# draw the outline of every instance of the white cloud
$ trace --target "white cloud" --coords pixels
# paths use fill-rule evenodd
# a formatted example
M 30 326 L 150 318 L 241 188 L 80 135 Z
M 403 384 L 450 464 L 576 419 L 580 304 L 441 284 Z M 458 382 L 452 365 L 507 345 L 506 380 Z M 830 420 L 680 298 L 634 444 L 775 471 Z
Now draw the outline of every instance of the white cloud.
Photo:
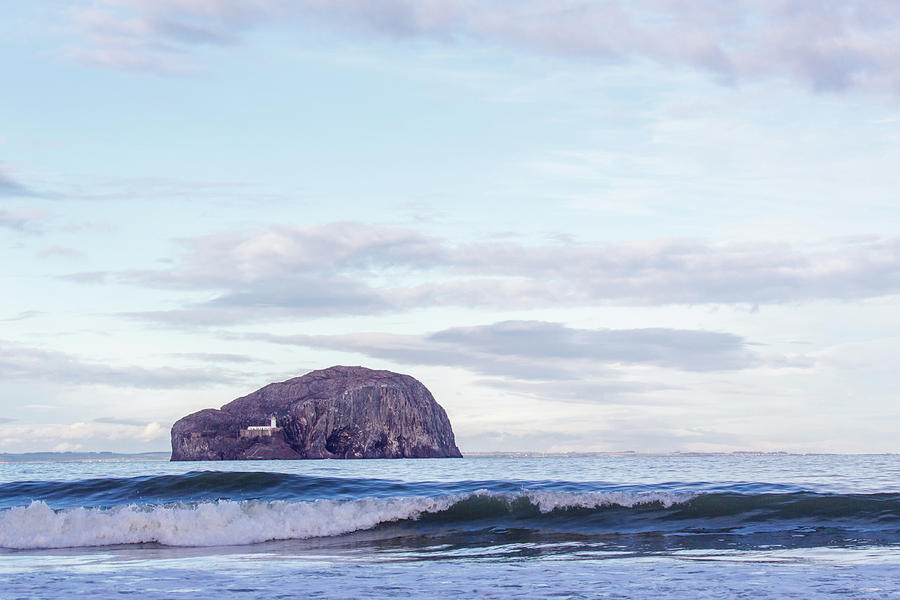
M 90 362 L 62 352 L 29 347 L 0 340 L 0 378 L 47 381 L 81 385 L 103 385 L 108 386 L 159 389 L 204 386 L 228 383 L 236 378 L 237 374 L 213 368 L 187 368 L 126 366 Z
M 164 428 L 157 422 L 151 422 L 145 426 L 137 436 L 139 440 L 147 442 L 157 439 L 168 437 L 170 431 L 166 428 Z
M 320 27 L 324 24 L 353 35 L 366 34 L 397 40 L 426 38 L 440 43 L 467 40 L 600 63 L 636 59 L 705 70 L 725 82 L 743 78 L 780 77 L 795 80 L 816 90 L 867 89 L 895 94 L 900 84 L 900 52 L 896 43 L 900 25 L 900 6 L 889 0 L 853 0 L 841 3 L 811 3 L 804 0 L 766 0 L 746 2 L 648 0 L 637 4 L 622 0 L 584 1 L 533 0 L 511 3 L 500 0 L 385 0 L 374 2 L 359 0 L 261 0 L 251 3 L 237 3 L 226 0 L 125 0 L 114 3 L 101 2 L 71 11 L 79 41 L 73 51 L 75 58 L 105 67 L 163 73 L 189 73 L 200 67 L 188 58 L 197 47 L 234 45 L 250 30 L 267 27 Z
M 210 235 L 181 241 L 184 252 L 169 269 L 108 273 L 73 273 L 67 278 L 88 283 L 114 280 L 152 288 L 213 292 L 213 299 L 172 310 L 135 314 L 138 318 L 180 326 L 228 324 L 310 316 L 371 314 L 438 306 L 515 309 L 556 307 L 696 305 L 701 304 L 773 304 L 827 299 L 854 300 L 900 293 L 900 238 L 863 237 L 803 244 L 757 242 L 753 243 L 713 244 L 688 239 L 665 239 L 609 243 L 563 243 L 536 246 L 511 242 L 451 243 L 406 229 L 356 223 L 341 223 L 311 227 L 274 227 L 256 231 Z
M 74 444 L 65 442 L 53 446 L 52 452 L 61 452 L 74 451 L 78 450 L 82 448 L 82 444 Z
M 52 448 L 55 452 L 81 450 L 103 450 L 131 443 L 148 444 L 152 447 L 161 447 L 160 442 L 169 436 L 169 430 L 155 421 L 142 426 L 124 424 L 89 422 L 76 422 L 67 424 L 54 423 L 46 424 L 0 424 L 0 449 L 7 451 L 33 451 L 40 449 Z M 135 446 L 139 449 L 144 446 Z

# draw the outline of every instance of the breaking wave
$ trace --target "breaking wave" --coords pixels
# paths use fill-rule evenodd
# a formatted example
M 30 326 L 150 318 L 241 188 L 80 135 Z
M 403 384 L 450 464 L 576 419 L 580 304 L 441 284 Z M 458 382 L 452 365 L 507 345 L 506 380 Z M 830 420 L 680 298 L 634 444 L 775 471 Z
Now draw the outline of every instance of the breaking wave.
M 0 547 L 20 549 L 75 547 L 146 543 L 174 546 L 216 546 L 252 544 L 268 541 L 333 536 L 394 524 L 412 533 L 499 528 L 539 531 L 562 531 L 583 534 L 657 533 L 683 535 L 723 532 L 733 535 L 801 531 L 812 524 L 816 529 L 875 531 L 894 537 L 900 534 L 900 494 L 851 495 L 802 493 L 763 494 L 659 492 L 590 492 L 528 491 L 509 493 L 480 490 L 458 495 L 341 499 L 320 499 L 309 501 L 263 500 L 223 500 L 161 504 L 126 504 L 109 507 L 78 507 L 55 509 L 42 500 L 0 511 Z
M 125 505 L 108 508 L 70 508 L 55 510 L 42 500 L 0 512 L 0 547 L 23 549 L 95 546 L 142 543 L 156 543 L 173 546 L 212 546 L 252 544 L 266 541 L 331 536 L 369 529 L 385 523 L 422 521 L 424 525 L 463 523 L 487 519 L 508 518 L 523 520 L 573 510 L 596 510 L 607 507 L 629 508 L 639 506 L 670 507 L 689 498 L 685 495 L 651 494 L 534 492 L 520 495 L 508 495 L 482 491 L 463 496 L 376 498 L 348 500 L 317 500 L 305 502 L 248 500 L 244 501 L 223 500 L 197 503 L 177 503 L 169 505 Z

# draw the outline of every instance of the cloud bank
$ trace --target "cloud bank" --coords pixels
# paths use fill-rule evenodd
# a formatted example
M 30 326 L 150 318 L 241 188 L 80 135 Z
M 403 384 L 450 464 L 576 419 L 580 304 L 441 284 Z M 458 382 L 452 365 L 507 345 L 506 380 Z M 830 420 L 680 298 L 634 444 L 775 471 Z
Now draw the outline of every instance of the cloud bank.
M 838 3 L 797 0 L 767 0 L 724 2 L 713 0 L 646 0 L 638 3 L 621 0 L 526 0 L 518 3 L 501 0 L 265 0 L 238 3 L 227 0 L 124 0 L 114 3 L 100 2 L 70 11 L 77 42 L 72 51 L 74 58 L 105 67 L 163 73 L 187 73 L 199 67 L 186 58 L 203 46 L 235 46 L 251 31 L 269 27 L 296 28 L 307 32 L 324 26 L 353 35 L 367 35 L 394 40 L 425 39 L 447 44 L 465 41 L 600 63 L 629 60 L 649 60 L 660 64 L 702 69 L 725 81 L 767 77 L 785 77 L 817 90 L 868 89 L 896 94 L 900 87 L 900 5 L 890 0 L 850 0 Z
M 635 394 L 662 389 L 662 385 L 621 379 L 625 367 L 652 367 L 695 372 L 733 371 L 763 367 L 810 367 L 806 359 L 763 355 L 750 349 L 743 338 L 729 333 L 661 328 L 633 329 L 580 329 L 543 321 L 506 321 L 483 326 L 451 328 L 425 335 L 406 335 L 375 333 L 336 335 L 288 335 L 254 334 L 243 337 L 282 344 L 359 353 L 371 358 L 412 365 L 458 367 L 488 377 L 480 384 L 551 400 L 600 402 L 618 400 Z
M 616 243 L 527 245 L 513 242 L 452 243 L 407 229 L 357 223 L 338 223 L 312 227 L 274 227 L 257 231 L 209 235 L 180 241 L 182 253 L 169 269 L 111 273 L 97 272 L 69 274 L 68 279 L 86 284 L 113 281 L 153 288 L 210 293 L 212 299 L 171 310 L 139 313 L 134 317 L 178 326 L 219 325 L 289 318 L 372 314 L 440 306 L 505 309 L 531 309 L 551 307 L 634 306 L 724 304 L 758 305 L 819 300 L 857 300 L 900 293 L 900 238 L 865 237 L 810 244 L 766 243 L 709 244 L 701 241 L 672 239 Z
M 216 385 L 233 381 L 235 375 L 216 369 L 190 369 L 165 367 L 151 368 L 136 366 L 118 366 L 84 361 L 74 356 L 61 352 L 27 347 L 17 344 L 0 341 L 0 378 L 45 381 L 68 384 L 158 389 L 181 388 Z
M 160 447 L 169 433 L 169 429 L 158 422 L 138 423 L 115 419 L 97 419 L 89 422 L 77 422 L 69 424 L 5 424 L 0 421 L 0 446 L 7 451 L 34 451 L 38 449 L 60 452 L 86 449 L 91 450 L 125 446 L 126 451 L 143 451 Z
M 741 369 L 760 365 L 759 357 L 746 349 L 744 339 L 729 333 L 661 328 L 633 329 L 584 329 L 570 328 L 558 323 L 539 321 L 506 321 L 483 326 L 450 328 L 423 336 L 390 334 L 300 335 L 284 336 L 259 334 L 256 338 L 274 342 L 363 353 L 371 357 L 412 364 L 464 367 L 485 375 L 512 375 L 524 379 L 577 379 L 580 375 L 582 362 L 593 365 L 644 365 L 693 371 L 712 371 Z

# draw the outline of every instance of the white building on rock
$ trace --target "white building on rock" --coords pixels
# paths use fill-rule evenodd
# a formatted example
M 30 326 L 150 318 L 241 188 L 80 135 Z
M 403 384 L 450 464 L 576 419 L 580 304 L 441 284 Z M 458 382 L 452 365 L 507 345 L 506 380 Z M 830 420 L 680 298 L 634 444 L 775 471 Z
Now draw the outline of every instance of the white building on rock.
M 270 425 L 254 426 L 249 426 L 240 432 L 242 437 L 258 436 L 270 436 L 280 428 L 277 425 L 276 417 L 271 415 Z

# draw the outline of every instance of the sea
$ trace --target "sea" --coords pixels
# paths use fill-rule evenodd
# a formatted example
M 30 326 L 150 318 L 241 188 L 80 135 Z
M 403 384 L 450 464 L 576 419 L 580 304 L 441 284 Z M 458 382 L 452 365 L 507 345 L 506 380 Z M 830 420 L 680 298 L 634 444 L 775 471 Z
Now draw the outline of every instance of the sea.
M 436 598 L 691 598 L 900 599 L 900 455 L 630 455 L 538 458 L 477 457 L 440 459 L 195 462 L 135 461 L 0 463 L 0 599 L 137 598 L 141 599 Z

